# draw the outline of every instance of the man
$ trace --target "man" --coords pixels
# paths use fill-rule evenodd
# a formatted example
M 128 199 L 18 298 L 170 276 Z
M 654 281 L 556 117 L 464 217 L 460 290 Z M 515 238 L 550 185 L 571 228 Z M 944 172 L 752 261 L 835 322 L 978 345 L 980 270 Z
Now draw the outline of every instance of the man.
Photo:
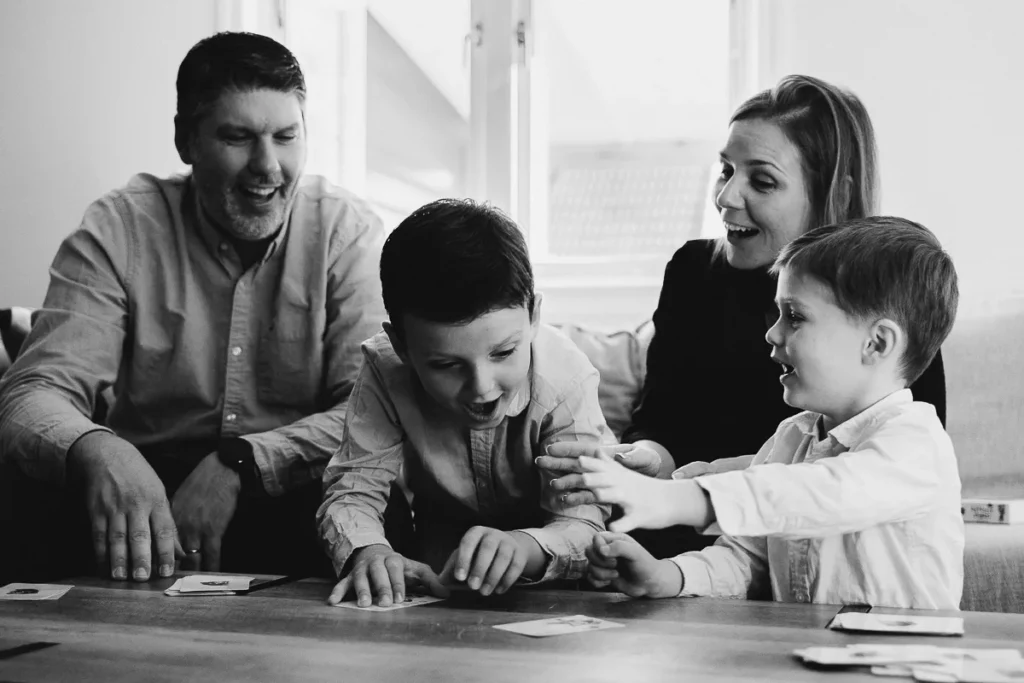
M 44 306 L 21 354 L 0 382 L 0 453 L 25 476 L 28 491 L 39 482 L 67 484 L 56 522 L 75 531 L 85 501 L 96 563 L 116 579 L 172 576 L 176 554 L 188 570 L 304 573 L 326 560 L 317 548 L 314 521 L 324 466 L 340 442 L 347 402 L 360 361 L 360 343 L 379 331 L 384 315 L 377 269 L 384 235 L 381 223 L 363 202 L 315 177 L 301 177 L 306 158 L 303 73 L 291 52 L 270 38 L 246 33 L 221 33 L 196 43 L 178 69 L 174 144 L 192 174 L 164 179 L 143 174 L 89 206 L 80 228 L 64 241 L 53 263 Z M 105 426 L 92 421 L 98 396 L 110 386 L 115 394 Z M 83 527 L 69 543 L 83 545 L 91 537 Z

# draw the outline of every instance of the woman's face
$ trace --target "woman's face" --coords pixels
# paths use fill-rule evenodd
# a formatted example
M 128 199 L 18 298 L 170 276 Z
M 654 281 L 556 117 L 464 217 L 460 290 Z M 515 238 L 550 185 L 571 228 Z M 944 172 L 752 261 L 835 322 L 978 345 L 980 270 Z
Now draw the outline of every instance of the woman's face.
M 776 124 L 762 120 L 755 119 L 739 121 L 732 124 L 726 146 L 720 154 L 722 169 L 715 186 L 715 200 L 727 233 L 726 254 L 729 264 L 741 269 L 751 269 L 770 265 L 783 246 L 809 229 L 811 206 L 802 168 L 801 153 Z

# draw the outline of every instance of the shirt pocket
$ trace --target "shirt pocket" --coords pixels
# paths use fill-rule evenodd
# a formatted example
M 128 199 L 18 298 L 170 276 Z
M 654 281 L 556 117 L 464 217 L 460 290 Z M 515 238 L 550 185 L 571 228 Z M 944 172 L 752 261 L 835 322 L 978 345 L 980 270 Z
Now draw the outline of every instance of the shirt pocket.
M 314 307 L 293 293 L 285 293 L 278 304 L 273 317 L 264 328 L 260 337 L 256 368 L 258 400 L 265 405 L 290 407 L 306 414 L 317 411 L 323 384 L 323 345 L 325 313 L 322 307 Z

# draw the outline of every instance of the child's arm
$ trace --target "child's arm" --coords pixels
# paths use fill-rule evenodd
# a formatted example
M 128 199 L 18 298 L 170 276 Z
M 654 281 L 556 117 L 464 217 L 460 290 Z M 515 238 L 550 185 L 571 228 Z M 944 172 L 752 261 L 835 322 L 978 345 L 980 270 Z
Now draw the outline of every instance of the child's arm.
M 725 534 L 809 538 L 856 532 L 880 524 L 900 522 L 928 514 L 942 497 L 959 501 L 959 483 L 952 446 L 933 416 L 934 426 L 911 413 L 903 413 L 890 419 L 851 451 L 806 463 L 784 464 L 768 463 L 759 467 L 700 478 L 697 482 L 708 492 L 715 509 L 717 519 Z M 791 434 L 779 433 L 778 439 L 797 438 Z
M 436 594 L 445 592 L 434 573 L 424 564 L 412 561 L 393 551 L 385 536 L 383 519 L 392 483 L 398 476 L 404 459 L 403 434 L 393 405 L 368 358 L 363 364 L 352 392 L 341 446 L 331 459 L 324 473 L 324 499 L 317 513 L 317 523 L 339 579 L 328 600 L 330 604 L 337 604 L 350 592 L 354 592 L 360 606 L 368 606 L 376 596 L 378 604 L 385 606 L 402 599 L 408 582 L 414 582 Z

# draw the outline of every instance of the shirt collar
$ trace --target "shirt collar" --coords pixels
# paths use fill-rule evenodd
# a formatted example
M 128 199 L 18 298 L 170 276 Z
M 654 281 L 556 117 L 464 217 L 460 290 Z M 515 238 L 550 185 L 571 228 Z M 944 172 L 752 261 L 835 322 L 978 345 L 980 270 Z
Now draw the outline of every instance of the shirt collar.
M 848 448 L 858 441 L 860 436 L 866 429 L 870 428 L 881 415 L 893 407 L 913 402 L 913 396 L 909 387 L 892 393 L 846 421 L 836 426 L 827 433 L 838 442 Z M 818 433 L 818 421 L 814 422 L 814 433 Z M 824 419 L 820 415 L 817 420 Z
M 193 217 L 199 235 L 211 253 L 217 257 L 223 259 L 234 252 L 231 242 L 224 233 L 213 224 L 202 207 L 195 186 L 194 177 L 189 173 L 186 194 L 186 204 Z M 270 260 L 288 233 L 294 199 L 285 211 L 283 225 L 267 249 L 260 263 L 264 263 Z
M 518 391 L 510 402 L 505 415 L 509 417 L 514 417 L 522 413 L 526 408 L 530 400 L 530 386 L 531 382 L 527 381 Z

